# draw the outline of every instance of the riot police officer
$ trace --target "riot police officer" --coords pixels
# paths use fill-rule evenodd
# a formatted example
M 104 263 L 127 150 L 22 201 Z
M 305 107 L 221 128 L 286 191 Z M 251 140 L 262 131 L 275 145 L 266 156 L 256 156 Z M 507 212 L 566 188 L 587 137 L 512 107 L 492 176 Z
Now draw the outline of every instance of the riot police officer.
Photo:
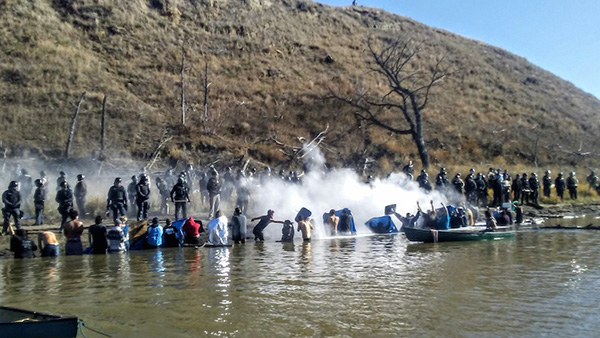
M 543 196 L 548 197 L 550 197 L 552 183 L 551 172 L 550 170 L 546 170 L 542 180 L 543 192 Z
M 122 181 L 120 177 L 115 178 L 113 186 L 109 189 L 107 199 L 107 205 L 106 209 L 108 214 L 108 210 L 112 210 L 113 220 L 115 221 L 121 216 L 125 216 L 128 207 L 127 200 L 127 193 L 124 187 L 121 185 Z
M 64 226 L 67 222 L 69 218 L 69 215 L 73 209 L 73 194 L 68 183 L 66 181 L 62 181 L 60 186 L 60 190 L 56 194 L 55 200 L 58 204 L 58 210 L 61 216 L 61 220 L 60 231 L 62 232 Z
M 13 217 L 14 222 L 16 229 L 20 229 L 21 209 L 20 211 L 21 200 L 21 196 L 19 190 L 19 183 L 16 181 L 11 181 L 8 186 L 8 190 L 4 191 L 2 198 L 2 202 L 4 203 L 4 207 L 2 210 L 4 221 L 3 225 L 2 234 L 8 233 L 10 218 Z
M 148 176 L 144 173 L 140 178 L 140 180 L 136 187 L 136 192 L 137 214 L 137 220 L 139 221 L 143 219 L 147 219 L 148 215 L 149 204 L 150 192 L 150 185 L 148 181 Z
M 87 185 L 85 181 L 85 176 L 80 173 L 77 177 L 77 183 L 74 189 L 74 195 L 76 200 L 78 211 L 81 217 L 85 217 L 85 205 L 87 193 Z

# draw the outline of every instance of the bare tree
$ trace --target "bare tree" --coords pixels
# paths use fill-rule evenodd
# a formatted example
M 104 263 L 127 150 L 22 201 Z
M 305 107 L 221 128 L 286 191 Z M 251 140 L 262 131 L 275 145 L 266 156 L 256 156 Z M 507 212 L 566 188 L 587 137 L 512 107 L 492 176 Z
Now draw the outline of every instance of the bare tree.
M 181 56 L 180 79 L 180 86 L 181 90 L 180 95 L 181 117 L 182 125 L 185 125 L 186 116 L 185 111 L 185 92 L 184 83 L 185 61 L 185 38 L 182 43 L 181 50 Z
M 205 131 L 209 130 L 207 125 L 209 122 L 209 105 L 208 101 L 209 93 L 209 88 L 211 84 L 211 83 L 208 82 L 208 63 L 209 62 L 205 61 L 204 80 L 204 90 L 203 111 L 203 115 L 202 119 Z
M 86 94 L 85 90 L 81 95 L 80 99 L 78 103 L 75 111 L 72 117 L 71 123 L 67 139 L 65 150 L 65 159 L 69 159 L 69 155 L 70 147 L 74 133 L 75 129 L 76 122 L 80 109 L 82 103 Z
M 99 160 L 103 161 L 105 158 L 104 152 L 105 150 L 105 117 L 106 109 L 105 111 L 107 97 L 105 94 L 102 102 L 101 121 L 100 143 L 100 151 Z
M 441 57 L 433 64 L 420 67 L 412 65 L 420 52 L 419 45 L 410 40 L 400 38 L 395 40 L 382 39 L 381 46 L 376 46 L 370 38 L 368 42 L 369 53 L 372 59 L 369 69 L 387 79 L 389 92 L 378 98 L 372 98 L 367 90 L 359 87 L 354 97 L 344 97 L 332 91 L 332 96 L 348 104 L 357 109 L 355 115 L 358 119 L 395 134 L 411 136 L 417 148 L 423 167 L 428 168 L 430 164 L 425 138 L 423 123 L 423 112 L 429 101 L 432 89 L 450 74 L 444 62 L 445 57 Z M 396 112 L 401 118 L 387 119 L 382 115 L 390 111 Z

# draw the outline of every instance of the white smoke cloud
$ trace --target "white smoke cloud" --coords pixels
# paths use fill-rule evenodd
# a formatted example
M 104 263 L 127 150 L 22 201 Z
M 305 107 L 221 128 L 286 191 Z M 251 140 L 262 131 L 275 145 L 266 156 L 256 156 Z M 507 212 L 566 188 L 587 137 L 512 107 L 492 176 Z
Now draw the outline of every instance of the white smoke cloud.
M 332 209 L 338 209 L 349 208 L 352 212 L 359 235 L 371 232 L 363 225 L 370 218 L 384 215 L 384 209 L 386 205 L 397 204 L 397 212 L 403 215 L 410 211 L 413 215 L 416 211 L 416 202 L 419 201 L 424 209 L 429 209 L 429 201 L 433 200 L 437 208 L 440 202 L 445 202 L 445 198 L 437 193 L 427 194 L 421 190 L 416 182 L 408 181 L 405 175 L 398 173 L 390 175 L 386 180 L 374 179 L 371 185 L 364 183 L 364 179 L 350 169 L 338 169 L 327 172 L 320 168 L 324 168 L 324 157 L 316 148 L 308 166 L 313 169 L 303 177 L 301 185 L 287 182 L 274 176 L 264 184 L 252 190 L 252 201 L 248 215 L 250 218 L 266 214 L 267 210 L 271 209 L 275 211 L 274 218 L 280 220 L 288 219 L 292 220 L 303 206 L 311 211 L 315 226 L 313 238 L 322 238 L 328 236 L 322 221 L 322 215 Z M 281 226 L 277 224 L 270 224 L 265 230 L 265 236 L 275 240 L 281 236 Z M 399 228 L 399 222 L 394 217 L 394 221 Z

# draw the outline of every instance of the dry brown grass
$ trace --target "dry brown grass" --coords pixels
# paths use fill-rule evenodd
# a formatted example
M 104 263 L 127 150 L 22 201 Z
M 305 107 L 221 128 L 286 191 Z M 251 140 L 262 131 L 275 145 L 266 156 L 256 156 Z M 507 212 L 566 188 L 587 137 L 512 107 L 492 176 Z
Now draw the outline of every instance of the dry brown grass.
M 98 150 L 101 96 L 108 95 L 108 157 L 123 156 L 148 157 L 166 127 L 175 137 L 162 153 L 162 160 L 185 161 L 246 154 L 275 166 L 287 160 L 273 143 L 256 143 L 274 134 L 281 141 L 293 145 L 297 136 L 310 138 L 330 124 L 326 155 L 332 164 L 356 165 L 364 156 L 378 160 L 377 170 L 390 170 L 410 158 L 416 159 L 416 151 L 409 137 L 372 137 L 372 142 L 365 150 L 362 132 L 353 127 L 352 109 L 335 102 L 321 100 L 332 89 L 342 94 L 352 94 L 358 81 L 377 94 L 386 91 L 386 82 L 368 71 L 365 47 L 368 36 L 409 36 L 422 43 L 422 53 L 414 67 L 423 67 L 445 52 L 454 73 L 435 92 L 426 111 L 426 137 L 432 141 L 430 151 L 434 165 L 492 163 L 496 166 L 531 165 L 532 142 L 540 135 L 538 161 L 542 166 L 550 163 L 597 166 L 600 101 L 506 51 L 419 24 L 403 17 L 361 7 L 333 8 L 307 1 L 305 8 L 296 1 L 279 2 L 203 1 L 156 1 L 164 5 L 152 7 L 148 1 L 71 0 L 67 1 L 36 0 L 28 1 L 7 0 L 0 3 L 0 87 L 1 141 L 17 155 L 26 148 L 53 158 L 63 147 L 70 118 L 81 91 L 88 91 L 78 122 L 73 153 L 81 157 Z M 189 123 L 182 131 L 179 127 L 179 71 L 181 41 L 186 39 L 186 89 Z M 209 62 L 211 126 L 204 128 L 201 121 L 204 62 Z M 593 156 L 579 157 L 557 149 L 577 150 L 583 140 L 583 151 L 593 151 Z M 332 63 L 322 61 L 329 54 L 336 62 Z M 390 112 L 384 119 L 396 118 Z

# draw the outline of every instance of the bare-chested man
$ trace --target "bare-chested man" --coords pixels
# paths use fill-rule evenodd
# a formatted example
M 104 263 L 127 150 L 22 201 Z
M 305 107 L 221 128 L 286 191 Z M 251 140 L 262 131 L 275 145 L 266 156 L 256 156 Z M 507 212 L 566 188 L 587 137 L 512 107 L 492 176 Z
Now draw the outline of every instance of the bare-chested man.
M 84 230 L 83 223 L 79 220 L 78 216 L 78 212 L 76 210 L 72 210 L 69 215 L 71 220 L 65 224 L 64 229 L 64 234 L 67 239 L 65 246 L 65 255 L 80 255 L 83 253 L 83 249 L 81 240 L 81 236 Z
M 304 242 L 309 242 L 311 239 L 311 230 L 313 229 L 313 225 L 311 223 L 309 218 L 305 218 L 305 219 L 299 221 L 298 224 L 298 231 L 301 231 L 303 238 Z
M 40 248 L 42 257 L 57 257 L 59 252 L 59 244 L 55 234 L 50 231 L 45 231 L 38 234 L 38 247 Z
M 331 209 L 329 213 L 329 215 L 326 220 L 326 224 L 330 227 L 330 231 L 332 237 L 337 235 L 337 229 L 339 221 L 339 216 L 338 218 L 335 214 L 335 210 Z

